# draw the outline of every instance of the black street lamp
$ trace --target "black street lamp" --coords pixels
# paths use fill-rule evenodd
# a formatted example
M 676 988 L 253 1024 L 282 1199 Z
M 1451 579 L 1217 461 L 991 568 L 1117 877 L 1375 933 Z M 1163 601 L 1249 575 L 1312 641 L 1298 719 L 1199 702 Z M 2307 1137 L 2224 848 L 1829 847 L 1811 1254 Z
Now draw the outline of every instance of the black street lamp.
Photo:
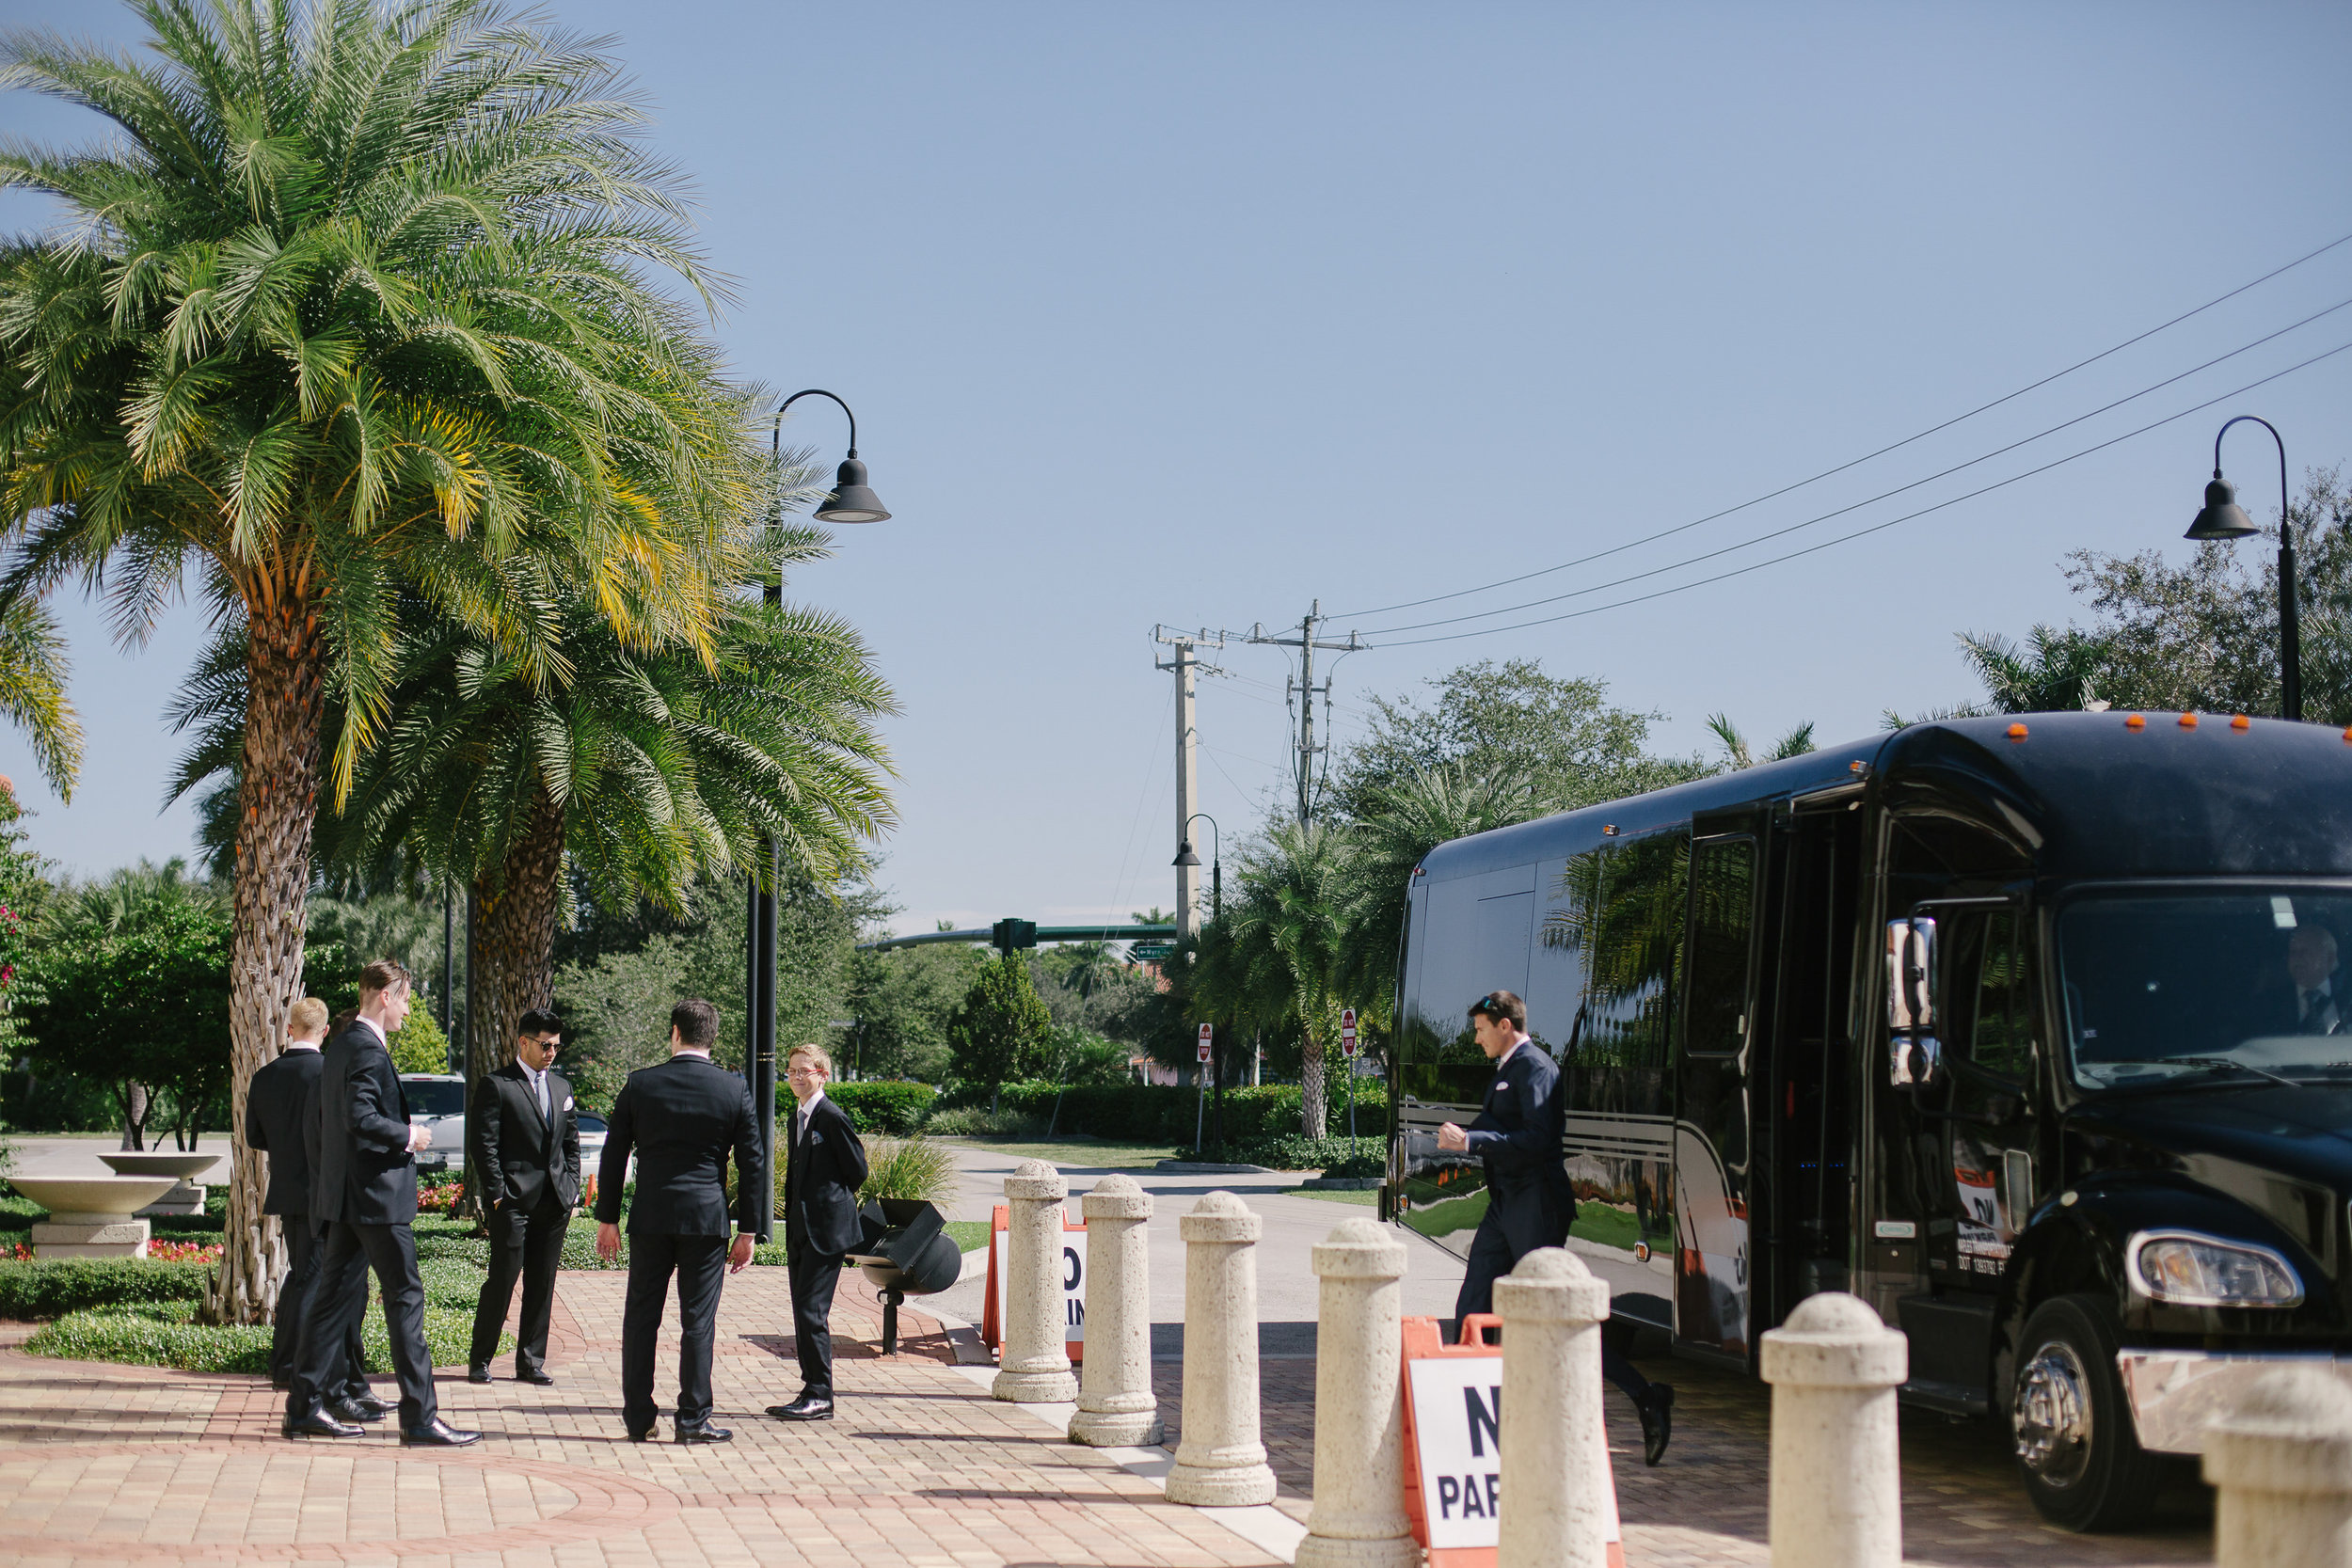
M 763 836 L 768 876 L 752 876 L 747 924 L 747 1041 L 752 1094 L 761 1115 L 762 1190 L 773 1194 L 775 1174 L 776 1069 L 776 974 L 779 944 L 775 887 L 780 876 L 780 857 L 774 839 Z M 857 456 L 854 414 L 838 395 L 816 388 L 794 393 L 777 407 L 771 427 L 771 455 L 781 462 L 781 426 L 786 411 L 802 397 L 819 396 L 836 403 L 848 419 L 850 432 L 847 456 L 837 468 L 835 487 L 812 514 L 818 520 L 837 524 L 886 521 L 891 515 L 867 483 L 866 467 Z M 771 608 L 782 607 L 781 572 L 762 580 L 763 602 Z M 772 1199 L 760 1206 L 761 1223 L 755 1236 L 762 1243 L 773 1240 Z
M 2205 503 L 2184 537 L 2198 541 L 2230 541 L 2259 533 L 2259 527 L 2235 501 L 2235 488 L 2223 479 L 2219 460 L 2222 436 L 2237 422 L 2258 422 L 2273 436 L 2279 452 L 2281 493 L 2281 516 L 2279 562 L 2282 718 L 2296 721 L 2302 721 L 2301 662 L 2296 571 L 2289 510 L 2291 500 L 2282 439 L 2270 422 L 2254 416 L 2236 416 L 2225 423 L 2216 436 L 2214 475 L 2205 491 Z
M 1197 867 L 1201 863 L 1188 835 L 1191 823 L 1206 820 L 1212 829 L 1212 915 L 1215 919 L 1221 911 L 1221 860 L 1218 847 L 1220 837 L 1216 820 L 1206 813 L 1195 813 L 1184 823 L 1186 836 L 1181 838 L 1178 854 L 1171 865 L 1178 867 Z

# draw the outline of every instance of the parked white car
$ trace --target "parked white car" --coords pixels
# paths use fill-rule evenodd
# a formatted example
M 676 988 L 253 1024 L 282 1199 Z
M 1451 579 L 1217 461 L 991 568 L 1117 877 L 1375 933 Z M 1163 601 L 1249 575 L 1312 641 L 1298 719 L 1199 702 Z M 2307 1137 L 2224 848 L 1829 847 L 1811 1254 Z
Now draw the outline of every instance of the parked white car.
M 433 1133 L 429 1147 L 417 1154 L 416 1163 L 421 1170 L 459 1170 L 464 1164 L 466 1086 L 464 1077 L 451 1074 L 402 1074 L 401 1083 L 408 1103 L 411 1124 L 427 1126 Z

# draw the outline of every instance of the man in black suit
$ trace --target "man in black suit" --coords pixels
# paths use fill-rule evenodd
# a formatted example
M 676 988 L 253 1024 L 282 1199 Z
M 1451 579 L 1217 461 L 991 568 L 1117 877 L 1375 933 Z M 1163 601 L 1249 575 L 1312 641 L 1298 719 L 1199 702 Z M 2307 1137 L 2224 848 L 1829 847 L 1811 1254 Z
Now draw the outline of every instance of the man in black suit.
M 516 1368 L 516 1381 L 545 1386 L 554 1381 L 544 1370 L 556 1272 L 580 1180 L 580 1142 L 571 1085 L 551 1065 L 561 1043 L 561 1022 L 548 1010 L 531 1009 L 520 1020 L 515 1060 L 481 1080 L 465 1122 L 471 1164 L 489 1208 L 490 1270 L 477 1303 L 469 1370 L 469 1382 L 489 1383 L 490 1364 L 518 1275 L 524 1286 Z
M 797 1101 L 787 1139 L 786 1215 L 788 1275 L 794 1313 L 796 1347 L 803 1382 L 803 1393 L 790 1403 L 769 1407 L 769 1414 L 786 1421 L 830 1420 L 835 1409 L 831 1373 L 830 1311 L 844 1256 L 861 1238 L 856 1194 L 866 1180 L 869 1164 L 849 1116 L 822 1093 L 832 1069 L 829 1053 L 816 1044 L 794 1047 L 787 1059 L 787 1080 Z
M 418 1208 L 413 1151 L 430 1145 L 430 1129 L 411 1126 L 405 1098 L 388 1050 L 389 1035 L 403 1026 L 410 1005 L 409 976 L 398 963 L 377 959 L 362 972 L 358 1012 L 330 1037 L 323 1054 L 315 1125 L 319 1143 L 312 1167 L 314 1217 L 325 1221 L 325 1252 L 312 1301 L 305 1321 L 282 1432 L 289 1437 L 353 1436 L 362 1432 L 322 1409 L 322 1396 L 366 1303 L 366 1277 L 371 1269 L 381 1286 L 389 1339 L 401 1393 L 399 1415 L 403 1446 L 464 1446 L 479 1440 L 480 1433 L 452 1429 L 438 1416 L 423 1327 L 423 1294 L 411 1227 Z
M 303 1319 L 315 1290 L 323 1250 L 311 1211 L 309 1126 L 316 1117 L 316 1089 L 322 1068 L 321 1045 L 329 1015 L 325 1002 L 305 997 L 290 1010 L 285 1050 L 255 1071 L 247 1086 L 246 1123 L 246 1145 L 269 1155 L 269 1176 L 263 1212 L 279 1216 L 289 1256 L 289 1270 L 279 1284 L 276 1304 L 270 1366 L 273 1386 L 282 1392 L 291 1386 Z M 322 1386 L 326 1407 L 343 1421 L 365 1421 L 382 1418 L 389 1409 L 373 1395 L 364 1377 L 364 1353 L 356 1319 L 345 1342 L 343 1362 Z
M 712 1423 L 711 1376 L 716 1311 L 725 1273 L 739 1272 L 752 1259 L 761 1164 L 755 1115 L 747 1084 L 710 1061 L 719 1018 L 710 1003 L 693 998 L 673 1007 L 670 1060 L 632 1073 L 614 1101 L 600 1166 L 596 1206 L 598 1255 L 610 1261 L 621 1251 L 618 1223 L 632 1149 L 637 1155 L 637 1176 L 628 1219 L 629 1260 L 622 1335 L 624 1424 L 632 1442 L 651 1439 L 657 1416 L 653 1388 L 656 1342 L 671 1279 L 676 1277 L 681 1322 L 680 1386 L 675 1433 L 679 1443 L 724 1442 L 733 1433 Z M 739 1192 L 737 1234 L 730 1248 L 724 1176 L 732 1150 Z
M 1577 1210 L 1564 1161 L 1564 1105 L 1558 1066 L 1525 1033 L 1525 1003 L 1509 990 L 1496 990 L 1479 999 L 1468 1009 L 1475 1039 L 1486 1055 L 1498 1064 L 1480 1114 L 1468 1130 L 1449 1120 L 1440 1127 L 1438 1143 L 1443 1151 L 1477 1153 L 1485 1166 L 1488 1203 L 1471 1243 L 1456 1309 L 1456 1321 L 1492 1311 L 1492 1284 L 1534 1249 L 1565 1245 Z M 1673 1388 L 1650 1382 L 1629 1362 L 1618 1338 L 1603 1333 L 1603 1373 L 1632 1398 L 1644 1426 L 1646 1464 L 1657 1465 L 1670 1438 Z

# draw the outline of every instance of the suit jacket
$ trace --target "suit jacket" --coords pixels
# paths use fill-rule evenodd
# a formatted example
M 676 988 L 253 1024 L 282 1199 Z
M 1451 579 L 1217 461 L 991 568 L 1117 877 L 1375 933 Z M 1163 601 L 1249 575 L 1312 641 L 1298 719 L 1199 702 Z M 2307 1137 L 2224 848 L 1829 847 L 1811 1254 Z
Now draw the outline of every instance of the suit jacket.
M 408 1149 L 409 1114 L 405 1093 L 386 1047 L 369 1025 L 356 1019 L 328 1039 L 323 1053 L 315 1124 L 320 1144 L 313 1166 L 313 1217 L 353 1224 L 410 1225 L 417 1214 L 417 1185 L 413 1156 Z
M 311 1168 L 305 1117 L 315 1118 L 316 1088 L 324 1067 L 320 1049 L 289 1050 L 256 1070 L 248 1083 L 245 1137 L 248 1146 L 269 1153 L 269 1177 L 263 1212 L 287 1217 L 307 1217 L 310 1211 Z
M 2266 994 L 2261 1016 L 2251 1033 L 2278 1035 L 2344 1033 L 2347 1021 L 2352 1019 L 2352 992 L 2345 987 L 2342 971 L 2329 976 L 2328 994 L 2317 999 L 2316 1019 L 2302 1018 L 2301 990 L 2281 975 L 2275 989 Z
M 756 1119 L 747 1084 L 702 1056 L 682 1053 L 631 1074 L 614 1101 L 600 1164 L 596 1217 L 601 1223 L 618 1223 L 631 1149 L 637 1156 L 637 1177 L 627 1227 L 630 1234 L 727 1235 L 730 1223 L 724 1187 L 730 1151 L 738 1170 L 738 1229 L 756 1229 L 760 1153 Z
M 1559 1093 L 1559 1069 L 1544 1051 L 1531 1041 L 1515 1051 L 1499 1068 L 1487 1089 L 1481 1114 L 1467 1130 L 1470 1152 L 1480 1155 L 1486 1169 L 1490 1202 L 1516 1259 L 1538 1247 L 1563 1244 L 1576 1210 L 1563 1154 L 1564 1111 Z
M 847 1114 L 828 1097 L 820 1097 L 796 1134 L 787 1131 L 786 1212 L 787 1242 L 798 1242 L 819 1256 L 839 1257 L 857 1245 L 862 1236 L 856 1194 L 866 1179 L 868 1164 L 863 1146 Z M 792 1130 L 802 1119 L 797 1102 L 787 1115 L 786 1127 Z
M 485 1194 L 531 1212 L 551 1200 L 566 1210 L 577 1203 L 580 1185 L 580 1155 L 577 1117 L 570 1083 L 551 1068 L 546 1075 L 553 1121 L 543 1116 L 526 1069 L 516 1060 L 485 1076 L 478 1085 L 465 1122 L 469 1151 Z

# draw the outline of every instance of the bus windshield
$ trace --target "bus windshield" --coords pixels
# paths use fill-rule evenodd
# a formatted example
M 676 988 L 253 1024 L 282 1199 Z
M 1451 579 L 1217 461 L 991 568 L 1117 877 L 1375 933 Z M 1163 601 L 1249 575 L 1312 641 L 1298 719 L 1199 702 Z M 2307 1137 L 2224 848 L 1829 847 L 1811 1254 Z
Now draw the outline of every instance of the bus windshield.
M 2352 932 L 2352 891 L 2283 887 L 2088 895 L 2066 906 L 2057 925 L 2069 1058 L 2075 1083 L 2100 1090 L 2155 1085 L 2190 1077 L 2302 1082 L 2352 1072 L 2352 977 L 2345 973 L 2344 933 Z

